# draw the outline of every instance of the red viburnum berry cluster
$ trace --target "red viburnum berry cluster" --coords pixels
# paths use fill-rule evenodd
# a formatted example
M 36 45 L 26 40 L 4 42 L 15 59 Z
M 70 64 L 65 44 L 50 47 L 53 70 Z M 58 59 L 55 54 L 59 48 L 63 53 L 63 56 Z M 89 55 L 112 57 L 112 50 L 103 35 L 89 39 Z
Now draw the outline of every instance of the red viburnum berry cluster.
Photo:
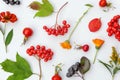
M 108 36 L 116 35 L 115 36 L 115 38 L 119 40 L 120 42 L 120 27 L 119 23 L 120 15 L 117 15 L 113 17 L 114 18 L 110 20 L 112 21 L 108 22 L 108 29 L 107 27 Z
M 45 63 L 46 62 L 52 59 L 53 54 L 54 54 L 52 50 L 50 49 L 46 49 L 46 47 L 44 46 L 37 45 L 36 47 L 33 46 L 29 46 L 31 47 L 26 50 L 27 54 L 29 54 L 31 56 L 36 56 L 41 59 L 44 59 Z
M 63 20 L 62 23 L 63 25 L 62 26 L 57 24 L 56 24 L 50 28 L 46 27 L 48 26 L 43 26 L 43 28 L 48 34 L 49 35 L 53 35 L 58 36 L 59 35 L 63 35 L 68 32 L 68 28 L 70 28 L 70 24 L 69 23 L 68 25 L 66 20 Z

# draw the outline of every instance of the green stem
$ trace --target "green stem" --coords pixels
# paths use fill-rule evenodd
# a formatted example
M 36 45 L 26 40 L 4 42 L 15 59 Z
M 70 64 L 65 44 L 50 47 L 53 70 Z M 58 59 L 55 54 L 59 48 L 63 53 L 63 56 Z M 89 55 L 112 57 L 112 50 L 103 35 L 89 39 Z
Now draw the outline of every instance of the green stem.
M 7 54 L 7 47 L 5 43 L 5 38 L 6 28 L 6 24 L 5 22 L 3 33 L 3 39 L 5 47 L 5 50 Z
M 114 75 L 112 75 L 112 80 L 114 80 Z
M 100 50 L 98 49 L 96 49 L 96 51 L 93 63 L 94 64 L 96 60 L 98 51 Z
M 76 29 L 80 22 L 86 14 L 87 14 L 91 7 L 89 7 L 78 20 L 74 28 L 70 34 L 68 38 L 68 40 L 70 40 L 72 36 L 72 35 Z

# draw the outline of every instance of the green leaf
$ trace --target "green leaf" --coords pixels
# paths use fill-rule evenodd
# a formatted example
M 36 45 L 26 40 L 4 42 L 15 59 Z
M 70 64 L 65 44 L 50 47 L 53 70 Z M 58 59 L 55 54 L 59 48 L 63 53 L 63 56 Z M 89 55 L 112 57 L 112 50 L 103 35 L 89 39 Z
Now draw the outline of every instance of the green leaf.
M 13 35 L 13 28 L 8 34 L 5 41 L 5 45 L 8 46 L 10 43 L 12 39 Z
M 85 4 L 85 6 L 92 7 L 94 6 L 90 4 Z
M 113 75 L 115 75 L 119 70 L 119 68 L 115 67 L 113 70 Z
M 44 17 L 48 16 L 53 13 L 54 9 L 53 11 L 53 6 L 51 4 L 48 0 L 42 0 L 43 3 L 41 3 L 37 1 L 32 2 L 30 5 L 31 8 L 35 10 L 38 10 L 34 17 Z
M 18 75 L 13 75 L 9 76 L 7 80 L 24 80 L 24 78 Z
M 0 65 L 1 65 L 3 70 L 7 72 L 13 73 L 13 75 L 9 76 L 7 80 L 23 80 L 29 77 L 33 74 L 30 67 L 29 63 L 17 53 L 16 58 L 16 62 L 14 61 L 12 61 L 8 59 L 1 63 Z
M 106 67 L 106 68 L 110 73 L 112 76 L 112 72 L 110 68 L 111 68 L 113 67 L 108 64 L 103 62 L 104 61 L 99 60 L 100 63 Z
M 89 72 L 89 70 L 91 66 L 90 61 L 89 62 L 88 58 L 84 57 L 81 58 L 80 66 L 79 70 L 81 74 L 85 74 L 88 70 Z

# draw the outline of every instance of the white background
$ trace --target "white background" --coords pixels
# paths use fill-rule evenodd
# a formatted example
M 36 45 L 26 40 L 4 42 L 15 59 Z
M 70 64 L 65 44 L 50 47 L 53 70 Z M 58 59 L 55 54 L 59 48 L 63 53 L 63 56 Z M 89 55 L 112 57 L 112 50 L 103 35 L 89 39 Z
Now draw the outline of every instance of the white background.
M 55 11 L 51 16 L 42 18 L 36 17 L 38 18 L 33 19 L 33 17 L 36 11 L 34 11 L 27 6 L 34 0 L 19 0 L 23 3 L 19 6 L 13 6 L 5 4 L 2 0 L 0 0 L 0 12 L 5 11 L 9 11 L 16 14 L 18 18 L 17 22 L 13 24 L 8 22 L 6 31 L 7 33 L 11 30 L 10 29 L 14 28 L 14 34 L 13 39 L 11 43 L 8 47 L 8 53 L 6 54 L 4 49 L 4 45 L 2 37 L 2 35 L 0 32 L 0 63 L 4 61 L 7 57 L 8 58 L 15 61 L 16 53 L 17 52 L 29 62 L 31 66 L 32 71 L 35 73 L 39 73 L 38 63 L 36 59 L 27 55 L 26 50 L 29 46 L 34 45 L 34 46 L 38 44 L 47 46 L 47 47 L 52 49 L 55 53 L 52 60 L 46 63 L 42 61 L 42 65 L 43 75 L 42 80 L 51 80 L 51 78 L 54 74 L 54 67 L 51 65 L 55 65 L 59 63 L 63 63 L 64 65 L 62 69 L 64 70 L 59 74 L 61 75 L 63 80 L 79 80 L 81 79 L 75 77 L 69 78 L 66 77 L 67 70 L 71 65 L 80 60 L 81 57 L 84 56 L 88 57 L 90 59 L 91 63 L 93 62 L 93 58 L 95 54 L 95 50 L 94 45 L 91 40 L 95 38 L 100 38 L 104 40 L 105 40 L 105 42 L 103 46 L 100 50 L 97 58 L 103 61 L 108 62 L 110 58 L 108 57 L 110 56 L 112 51 L 111 46 L 115 46 L 118 52 L 120 52 L 120 42 L 118 41 L 113 37 L 108 37 L 106 32 L 107 24 L 112 17 L 120 13 L 120 9 L 119 4 L 120 6 L 120 1 L 118 0 L 110 0 L 116 8 L 117 9 L 111 10 L 108 12 L 103 12 L 101 8 L 98 5 L 99 0 L 51 0 L 50 1 L 54 7 L 54 11 Z M 48 36 L 46 32 L 42 29 L 42 26 L 45 25 L 51 26 L 55 23 L 55 19 L 56 13 L 58 10 L 66 1 L 70 2 L 69 3 L 62 11 L 59 16 L 59 24 L 61 24 L 61 21 L 65 19 L 71 24 L 71 28 L 70 28 L 68 33 L 64 36 L 55 37 L 53 36 Z M 91 3 L 89 4 L 95 5 L 94 6 L 83 19 L 74 33 L 71 39 L 71 43 L 74 48 L 74 42 L 78 43 L 79 44 L 84 44 L 86 43 L 90 45 L 90 50 L 86 53 L 81 50 L 76 50 L 73 48 L 70 50 L 65 50 L 60 47 L 59 43 L 60 43 L 67 39 L 70 33 L 74 27 L 78 19 L 87 8 L 83 5 L 87 3 Z M 107 70 L 97 61 L 96 62 L 93 66 L 93 63 L 90 70 L 85 76 L 85 80 L 111 80 L 111 76 Z M 99 18 L 101 17 L 102 22 L 102 26 L 101 28 L 98 32 L 92 33 L 89 31 L 88 26 L 89 21 L 94 18 Z M 23 40 L 23 36 L 22 32 L 25 27 L 30 27 L 34 30 L 34 34 L 33 35 L 29 40 L 26 45 L 22 46 L 20 46 Z M 10 73 L 4 72 L 1 68 L 0 70 L 0 80 L 6 80 L 9 75 L 11 75 Z M 38 80 L 38 76 L 33 75 L 27 79 L 25 80 Z M 120 75 L 120 73 L 118 73 L 115 78 L 115 80 L 120 80 L 118 75 Z M 0 22 L 0 27 L 2 27 L 3 29 L 4 24 Z

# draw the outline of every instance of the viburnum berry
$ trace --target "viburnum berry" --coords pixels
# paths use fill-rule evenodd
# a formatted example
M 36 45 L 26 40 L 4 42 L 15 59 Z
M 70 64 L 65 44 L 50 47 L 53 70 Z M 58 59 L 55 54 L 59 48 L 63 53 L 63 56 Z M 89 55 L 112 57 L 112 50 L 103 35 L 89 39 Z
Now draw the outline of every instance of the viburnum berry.
M 45 60 L 43 61 L 46 62 L 52 59 L 53 54 L 54 54 L 52 50 L 49 48 L 47 50 L 45 46 L 36 45 L 38 46 L 33 47 L 35 46 L 29 46 L 31 47 L 27 49 L 26 52 L 28 55 L 32 56 L 36 56 L 40 59 L 41 59 Z
M 25 27 L 23 31 L 24 39 L 23 44 L 25 44 L 29 37 L 31 37 L 33 34 L 33 30 L 31 28 L 27 27 L 26 28 Z
M 83 44 L 85 45 L 76 45 L 75 49 L 76 48 L 77 49 L 81 49 L 85 52 L 87 52 L 89 49 L 89 45 L 87 44 Z
M 49 27 L 45 25 L 44 27 L 43 25 L 43 29 L 49 34 L 47 35 L 55 35 L 53 36 L 63 35 L 68 32 L 69 27 L 70 29 L 70 24 L 68 24 L 66 20 L 64 20 L 62 21 L 62 25 L 59 25 L 58 22 L 58 16 L 62 8 L 66 5 L 67 5 L 68 2 L 66 2 L 59 10 L 56 16 L 56 22 L 53 26 L 49 28 Z
M 117 15 L 113 17 L 108 23 L 108 27 L 106 31 L 108 32 L 108 36 L 110 36 L 115 35 L 115 37 L 119 42 L 120 40 L 120 27 L 119 23 L 120 15 Z

